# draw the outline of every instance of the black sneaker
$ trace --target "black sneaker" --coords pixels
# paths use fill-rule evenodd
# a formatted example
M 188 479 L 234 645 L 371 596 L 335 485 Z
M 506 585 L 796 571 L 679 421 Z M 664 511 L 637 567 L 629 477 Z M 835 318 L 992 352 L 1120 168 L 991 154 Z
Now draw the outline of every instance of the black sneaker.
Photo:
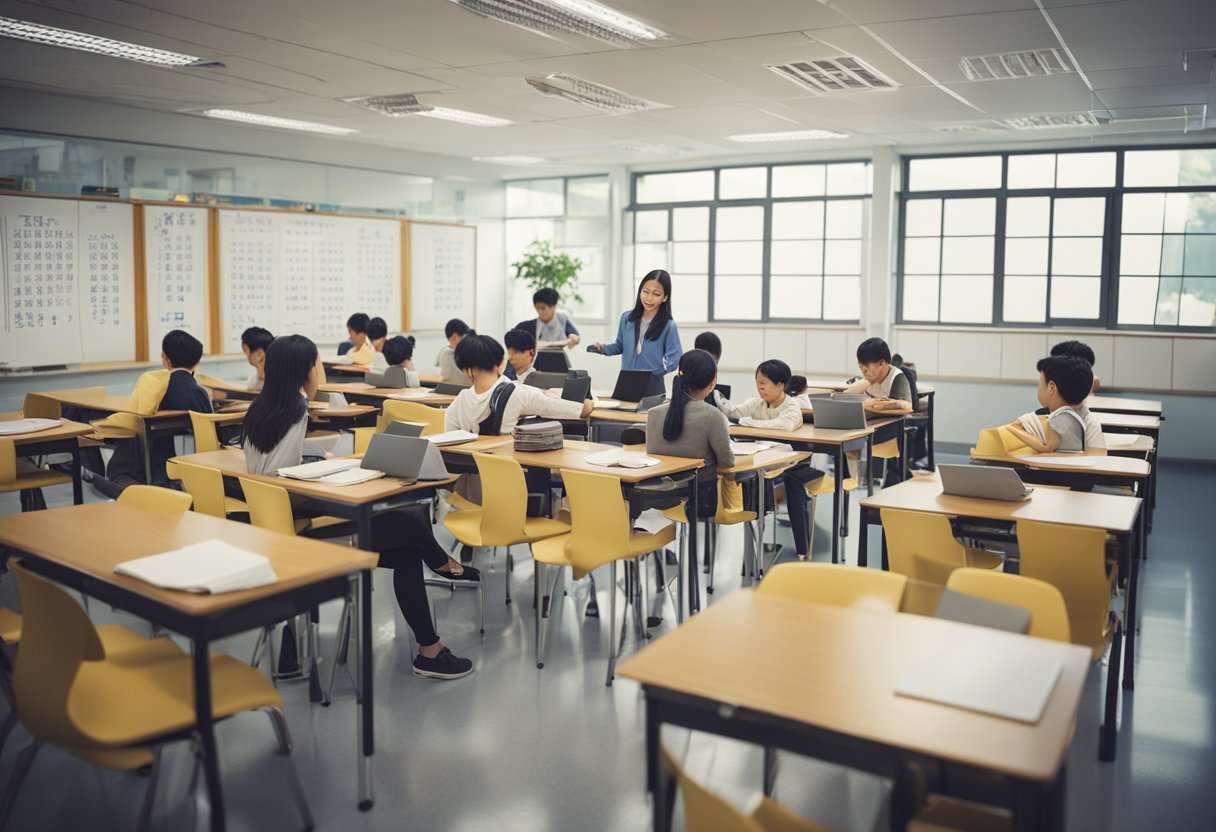
M 451 680 L 461 678 L 471 674 L 474 666 L 470 660 L 455 656 L 448 648 L 444 647 L 435 658 L 426 658 L 420 654 L 413 660 L 414 674 L 421 677 L 444 680 Z
M 472 563 L 474 554 L 473 547 L 463 544 L 462 544 L 460 552 L 460 562 L 463 564 L 468 564 Z
M 593 596 L 589 601 L 586 608 L 585 613 L 585 618 L 600 618 L 597 600 Z

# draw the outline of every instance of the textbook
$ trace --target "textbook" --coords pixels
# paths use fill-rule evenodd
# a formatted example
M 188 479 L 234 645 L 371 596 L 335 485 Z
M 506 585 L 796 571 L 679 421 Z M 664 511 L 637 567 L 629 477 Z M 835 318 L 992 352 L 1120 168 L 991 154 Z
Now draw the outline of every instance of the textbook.
M 328 459 L 310 463 L 278 469 L 278 476 L 309 481 L 327 482 L 327 477 L 360 468 L 361 459 Z
M 16 435 L 33 433 L 57 427 L 61 424 L 61 420 L 40 418 L 24 418 L 7 421 L 0 421 L 0 436 Z
M 777 443 L 758 441 L 760 442 L 738 442 L 732 441 L 730 444 L 732 452 L 737 456 L 747 456 L 754 455 L 774 447 Z
M 386 398 L 397 400 L 413 400 L 431 397 L 435 395 L 435 391 L 430 389 L 422 388 L 417 389 L 411 389 L 396 393 L 389 394 Z
M 590 455 L 585 458 L 588 464 L 605 467 L 619 467 L 636 469 L 649 467 L 660 464 L 660 460 L 644 454 L 615 449 Z
M 197 593 L 218 593 L 243 590 L 273 583 L 278 579 L 267 557 L 239 548 L 220 540 L 211 539 L 168 552 L 136 559 L 118 564 L 115 569 L 116 573 L 139 579 L 158 587 Z
M 463 430 L 454 430 L 423 437 L 434 444 L 441 446 L 459 444 L 472 441 L 477 439 L 479 435 Z

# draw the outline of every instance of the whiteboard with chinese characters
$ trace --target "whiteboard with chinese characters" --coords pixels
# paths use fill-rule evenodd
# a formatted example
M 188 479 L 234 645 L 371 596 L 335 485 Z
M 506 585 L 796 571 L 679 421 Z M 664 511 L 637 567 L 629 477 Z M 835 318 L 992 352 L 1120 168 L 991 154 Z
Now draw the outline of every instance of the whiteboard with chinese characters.
M 221 209 L 219 216 L 219 261 L 223 352 L 240 352 L 240 334 L 249 326 L 261 326 L 276 334 L 302 334 L 324 344 L 346 339 L 346 318 L 358 311 L 384 318 L 391 333 L 401 329 L 401 222 L 396 220 L 266 211 Z
M 158 345 L 166 332 L 173 329 L 184 329 L 205 344 L 209 341 L 208 300 L 207 294 L 208 272 L 208 210 L 202 207 L 186 206 L 145 205 L 143 209 L 144 253 L 147 311 L 147 328 L 151 347 Z
M 133 208 L 129 203 L 0 195 L 0 280 L 4 295 L 4 319 L 0 331 L 0 365 L 20 367 L 131 360 L 136 358 Z
M 450 318 L 461 318 L 471 325 L 475 325 L 476 247 L 476 228 L 472 226 L 442 224 L 410 221 L 409 226 L 410 287 L 409 326 L 411 331 L 442 330 Z

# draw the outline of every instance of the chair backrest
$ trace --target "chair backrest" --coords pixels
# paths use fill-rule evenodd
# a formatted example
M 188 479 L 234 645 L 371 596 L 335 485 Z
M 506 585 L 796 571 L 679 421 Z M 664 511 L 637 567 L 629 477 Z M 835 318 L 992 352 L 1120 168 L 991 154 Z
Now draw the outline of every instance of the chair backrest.
M 198 453 L 216 451 L 221 449 L 216 424 L 218 420 L 225 418 L 222 414 L 212 414 L 189 411 L 194 439 L 194 450 Z
M 478 453 L 473 456 L 482 480 L 481 529 L 482 545 L 491 547 L 512 545 L 524 539 L 528 494 L 523 469 L 517 461 L 508 457 Z
M 561 475 L 570 501 L 572 531 L 568 549 L 575 577 L 579 578 L 601 565 L 630 555 L 630 535 L 632 529 L 628 507 L 624 499 L 619 479 L 610 475 L 586 472 L 562 470 Z
M 760 824 L 745 815 L 735 806 L 690 778 L 664 746 L 661 750 L 663 766 L 675 776 L 684 805 L 685 828 L 690 832 L 765 832 Z
M 193 499 L 193 507 L 196 512 L 223 519 L 227 517 L 225 494 L 222 474 L 217 469 L 179 462 L 176 466 L 177 474 L 186 490 Z
M 420 422 L 426 425 L 421 435 L 426 436 L 444 432 L 444 411 L 418 402 L 386 399 L 383 406 L 383 412 L 377 423 L 377 431 L 383 431 L 391 421 L 403 421 Z
M 948 589 L 986 600 L 1030 610 L 1031 618 L 1027 635 L 1064 642 L 1070 642 L 1070 627 L 1065 599 L 1056 587 L 1044 581 L 1022 575 L 1007 574 L 979 568 L 960 568 L 951 574 L 947 583 Z
M 966 565 L 965 547 L 954 537 L 948 518 L 944 515 L 883 508 L 880 513 L 887 544 L 891 571 L 903 574 L 910 578 L 944 585 L 953 570 Z
M 838 564 L 804 562 L 778 564 L 767 573 L 757 588 L 757 592 L 797 600 L 843 607 L 855 607 L 897 612 L 908 580 L 904 574 Z
M 288 492 L 279 486 L 241 477 L 240 482 L 249 510 L 251 525 L 289 535 L 295 535 L 295 524 Z
M 9 564 L 17 580 L 23 612 L 21 648 L 14 672 L 13 687 L 21 722 L 35 737 L 62 747 L 86 749 L 96 745 L 76 728 L 69 714 L 69 698 L 73 682 L 83 662 L 105 659 L 104 649 L 94 626 L 78 602 L 60 587 L 27 571 L 22 564 L 12 559 Z
M 172 517 L 179 517 L 190 509 L 192 502 L 191 494 L 172 489 L 149 485 L 128 485 L 119 495 L 116 502 L 123 505 Z
M 1103 529 L 1024 521 L 1017 521 L 1017 533 L 1021 574 L 1052 584 L 1060 591 L 1067 607 L 1072 642 L 1100 650 L 1108 630 L 1111 580 L 1107 575 L 1105 554 L 1106 534 Z
M 45 395 L 34 393 L 27 393 L 23 400 L 22 415 L 27 418 L 40 418 L 57 419 L 61 418 L 61 405 L 59 401 Z
M 15 482 L 17 478 L 15 444 L 14 439 L 7 437 L 0 437 L 0 484 L 5 484 Z
M 361 427 L 354 429 L 353 433 L 354 447 L 354 453 L 357 455 L 364 454 L 369 446 L 371 438 L 378 430 L 372 427 Z

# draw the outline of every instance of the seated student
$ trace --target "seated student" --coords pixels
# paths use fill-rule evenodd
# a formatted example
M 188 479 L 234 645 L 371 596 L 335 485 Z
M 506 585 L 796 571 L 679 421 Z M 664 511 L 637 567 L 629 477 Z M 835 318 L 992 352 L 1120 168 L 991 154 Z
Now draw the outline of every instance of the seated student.
M 705 351 L 694 349 L 681 357 L 673 383 L 671 401 L 650 410 L 647 415 L 646 447 L 648 452 L 664 455 L 704 459 L 705 465 L 698 474 L 699 492 L 697 517 L 712 518 L 717 512 L 718 498 L 717 467 L 732 467 L 736 461 L 731 447 L 727 420 L 721 411 L 706 401 L 716 384 L 717 368 L 712 356 Z
M 697 335 L 694 342 L 694 349 L 703 351 L 712 356 L 716 367 L 720 363 L 722 354 L 722 347 L 720 339 L 716 334 L 710 331 L 706 331 Z M 711 405 L 718 406 L 723 397 L 718 390 L 714 388 L 706 399 Z
M 530 374 L 535 371 L 534 362 L 536 356 L 537 342 L 530 332 L 516 328 L 507 332 L 504 337 L 504 342 L 507 350 L 508 362 L 503 375 L 522 384 Z
M 786 394 L 797 401 L 801 408 L 808 408 L 812 407 L 808 392 L 808 381 L 806 377 L 801 375 L 791 375 L 790 380 L 786 386 Z
M 462 319 L 450 319 L 445 326 L 445 335 L 448 343 L 441 350 L 437 357 L 436 362 L 441 380 L 445 382 L 461 383 L 465 382 L 465 377 L 456 364 L 454 357 L 455 348 L 465 336 L 473 332 Z
M 1036 367 L 1039 372 L 1037 396 L 1040 404 L 1049 411 L 1042 426 L 1043 438 L 1028 430 L 1021 418 L 1008 425 L 1009 430 L 1030 448 L 1039 453 L 1063 452 L 1070 453 L 1083 453 L 1090 449 L 1105 448 L 1099 429 L 1093 440 L 1087 423 L 1093 421 L 1084 403 L 1092 388 L 1093 376 L 1091 367 L 1085 360 L 1072 356 L 1050 356 L 1039 361 Z
M 537 318 L 521 321 L 513 329 L 526 331 L 533 335 L 536 342 L 536 349 L 573 348 L 580 342 L 579 331 L 568 314 L 556 310 L 560 297 L 557 291 L 550 287 L 543 287 L 533 294 L 533 304 L 537 314 Z
M 771 359 L 760 363 L 755 376 L 758 395 L 739 404 L 724 400 L 719 403 L 719 408 L 732 420 L 744 426 L 792 431 L 801 427 L 803 423 L 801 406 L 794 398 L 786 395 L 786 386 L 792 378 L 789 366 L 783 361 Z M 792 533 L 798 558 L 803 561 L 809 557 L 809 515 L 806 485 L 822 477 L 825 473 L 809 466 L 790 468 L 781 476 L 785 486 Z
M 1096 361 L 1095 353 L 1090 346 L 1078 340 L 1066 340 L 1053 346 L 1050 351 L 1050 356 L 1071 356 L 1079 358 L 1087 362 L 1092 370 Z M 1100 388 L 1100 378 L 1095 374 L 1093 380 L 1092 393 L 1097 393 Z
M 370 322 L 369 316 L 364 313 L 356 313 L 351 315 L 347 322 L 348 335 L 352 345 L 350 349 L 340 356 L 339 363 L 366 366 L 371 366 L 374 360 L 375 352 L 368 338 L 368 326 Z
M 265 351 L 275 337 L 266 329 L 257 326 L 248 328 L 242 333 L 241 340 L 242 351 L 253 370 L 246 384 L 246 389 L 252 391 L 260 391 L 263 385 L 265 372 L 264 371 Z
M 194 375 L 203 355 L 203 344 L 184 330 L 171 330 L 162 339 L 162 365 L 171 371 L 165 392 L 158 406 L 158 411 L 191 411 L 211 413 L 212 409 L 209 394 L 195 379 Z M 108 496 L 115 496 L 128 485 L 146 482 L 142 453 L 139 441 L 120 441 L 107 467 L 105 481 L 95 477 L 94 484 Z M 151 447 L 153 484 L 168 486 L 168 480 L 165 471 L 165 462 L 176 454 L 175 438 L 162 436 L 154 439 Z
M 398 335 L 384 341 L 383 356 L 385 360 L 386 366 L 403 368 L 406 372 L 406 387 L 421 387 L 419 375 L 414 366 L 412 359 L 415 343 L 415 337 Z
M 864 393 L 867 397 L 864 406 L 866 410 L 897 414 L 911 413 L 913 409 L 911 390 L 907 379 L 899 368 L 892 365 L 890 349 L 882 338 L 868 338 L 858 346 L 856 356 L 862 377 L 845 389 L 847 393 Z
M 450 559 L 433 536 L 429 515 L 409 509 L 377 514 L 373 519 L 371 540 L 359 542 L 364 548 L 380 552 L 379 565 L 394 570 L 393 583 L 397 602 L 418 643 L 420 652 L 413 662 L 414 674 L 428 678 L 453 679 L 469 675 L 473 662 L 453 655 L 440 641 L 434 629 L 421 567 L 424 562 L 432 571 L 451 580 L 479 581 L 479 571 Z M 278 469 L 301 464 L 308 422 L 307 403 L 319 386 L 316 368 L 317 349 L 311 340 L 297 334 L 278 338 L 267 349 L 264 392 L 251 404 L 243 426 L 242 441 L 248 471 L 252 474 L 274 476 Z
M 370 367 L 376 371 L 383 371 L 388 365 L 383 354 L 384 344 L 387 338 L 388 330 L 387 325 L 383 318 L 375 317 L 369 319 L 366 332 L 367 339 L 374 351 Z

